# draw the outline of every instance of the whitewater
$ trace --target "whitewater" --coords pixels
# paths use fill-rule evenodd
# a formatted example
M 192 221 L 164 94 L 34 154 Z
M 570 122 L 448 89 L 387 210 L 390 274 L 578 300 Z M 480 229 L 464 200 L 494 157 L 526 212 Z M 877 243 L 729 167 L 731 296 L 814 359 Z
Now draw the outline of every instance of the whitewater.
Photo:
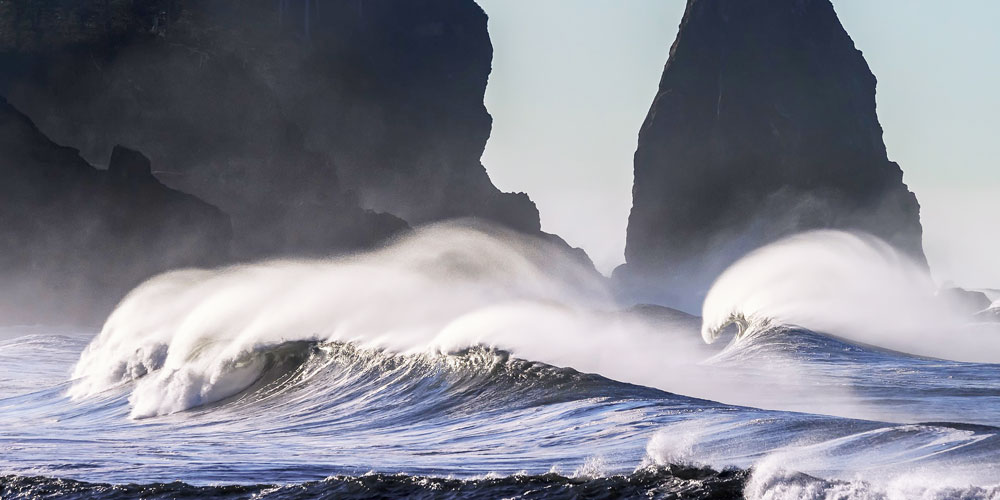
M 547 241 L 465 221 L 422 227 L 375 251 L 331 259 L 265 261 L 215 269 L 180 270 L 152 278 L 126 296 L 98 332 L 36 326 L 0 329 L 0 497 L 97 498 L 202 496 L 225 498 L 511 497 L 544 498 L 631 496 L 662 498 L 1000 498 L 1000 325 L 943 299 L 926 271 L 872 236 L 824 230 L 795 236 L 750 253 L 723 273 L 707 295 L 700 317 L 658 307 L 622 307 L 605 281 L 576 256 Z

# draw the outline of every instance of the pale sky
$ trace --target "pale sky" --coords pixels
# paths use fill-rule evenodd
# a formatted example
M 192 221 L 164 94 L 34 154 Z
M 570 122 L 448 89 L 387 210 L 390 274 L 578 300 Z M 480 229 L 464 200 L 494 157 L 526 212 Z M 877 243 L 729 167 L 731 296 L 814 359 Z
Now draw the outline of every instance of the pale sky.
M 631 205 L 632 163 L 638 132 L 652 99 L 684 8 L 684 0 L 478 0 L 490 17 L 489 28 L 494 48 L 493 69 L 485 100 L 495 123 L 483 160 L 495 184 L 504 191 L 526 191 L 539 207 L 543 229 L 558 234 L 574 245 L 583 247 L 605 273 L 623 261 L 625 230 Z M 968 0 L 958 3 L 935 0 L 833 0 L 839 17 L 878 78 L 878 112 L 890 158 L 903 167 L 905 181 L 921 202 L 925 249 L 936 278 L 970 287 L 1000 287 L 1000 225 L 994 220 L 1000 195 L 1000 161 L 996 156 L 1000 116 L 1000 1 Z

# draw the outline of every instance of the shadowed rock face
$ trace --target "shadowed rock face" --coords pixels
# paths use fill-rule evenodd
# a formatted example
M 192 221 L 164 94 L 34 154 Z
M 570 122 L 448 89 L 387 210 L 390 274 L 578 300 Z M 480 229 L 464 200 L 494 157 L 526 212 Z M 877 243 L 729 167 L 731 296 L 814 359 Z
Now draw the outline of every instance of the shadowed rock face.
M 102 319 L 125 293 L 144 279 L 168 269 L 217 265 L 228 260 L 231 229 L 228 217 L 218 209 L 193 197 L 165 187 L 152 175 L 149 160 L 140 153 L 118 146 L 113 149 L 109 170 L 97 170 L 80 157 L 75 149 L 60 146 L 47 139 L 27 117 L 0 98 L 0 277 L 0 322 L 23 323 L 58 317 L 61 321 L 93 323 Z
M 697 309 L 712 280 L 734 260 L 753 249 L 792 233 L 815 228 L 860 229 L 878 236 L 923 263 L 918 201 L 902 182 L 902 170 L 888 159 L 875 109 L 875 77 L 841 25 L 829 0 L 690 0 L 652 105 L 641 129 L 634 164 L 633 208 L 629 219 L 625 265 L 614 274 L 623 286 L 637 291 L 633 299 L 670 303 L 688 310 Z
M 479 160 L 492 127 L 483 100 L 492 58 L 486 15 L 472 0 L 214 0 L 208 3 L 173 0 L 109 1 L 79 0 L 55 3 L 8 2 L 0 14 L 0 90 L 57 141 L 77 147 L 92 162 L 104 161 L 114 143 L 127 143 L 148 154 L 164 182 L 218 206 L 233 217 L 236 254 L 241 257 L 327 253 L 372 245 L 410 225 L 455 217 L 479 216 L 523 232 L 539 232 L 538 211 L 525 194 L 502 194 L 492 184 Z
M 140 210 L 128 209 L 134 188 L 178 194 L 157 182 L 212 203 L 232 218 L 232 253 L 209 252 L 220 263 L 270 257 L 324 256 L 368 248 L 416 224 L 451 218 L 477 217 L 566 245 L 558 237 L 540 232 L 537 209 L 524 193 L 500 193 L 479 161 L 492 126 L 483 102 L 492 56 L 486 14 L 471 0 L 72 0 L 56 2 L 0 1 L 0 93 L 34 120 L 55 141 L 77 149 L 58 148 L 60 169 L 80 169 L 82 177 L 64 181 L 44 176 L 20 179 L 18 170 L 4 173 L 18 182 L 7 186 L 9 193 L 36 192 L 44 199 L 18 204 L 20 213 L 0 221 L 0 237 L 9 237 L 5 247 L 24 253 L 3 263 L 26 276 L 71 276 L 78 289 L 114 289 L 160 270 L 209 262 L 193 250 L 173 260 L 152 256 L 149 264 L 126 273 L 106 262 L 105 247 L 88 247 L 91 237 L 104 234 L 113 215 L 126 230 L 128 245 L 112 238 L 105 241 L 130 260 L 147 249 L 138 228 L 175 223 L 165 215 L 178 208 L 151 195 Z M 11 221 L 51 205 L 51 220 L 28 232 Z M 172 233 L 177 239 L 200 239 L 202 223 L 188 219 L 192 234 Z M 47 278 L 30 292 L 37 296 L 58 284 Z M 82 255 L 57 266 L 55 255 L 78 251 Z M 0 156 L 20 145 L 12 138 L 0 146 Z M 101 165 L 111 156 L 108 172 L 98 172 L 86 162 Z M 94 217 L 97 230 L 76 230 Z M 144 154 L 114 148 L 118 143 L 131 145 Z M 574 254 L 587 263 L 589 259 L 578 248 Z M 83 196 L 101 208 L 86 206 Z

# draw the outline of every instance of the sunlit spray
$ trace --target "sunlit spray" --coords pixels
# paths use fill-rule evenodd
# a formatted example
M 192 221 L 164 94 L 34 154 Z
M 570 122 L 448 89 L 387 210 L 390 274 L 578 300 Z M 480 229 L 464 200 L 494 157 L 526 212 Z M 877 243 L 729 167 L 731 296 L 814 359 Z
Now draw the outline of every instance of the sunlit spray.
M 979 324 L 971 317 L 955 309 L 953 304 L 937 296 L 937 288 L 928 271 L 874 236 L 841 231 L 823 230 L 794 235 L 752 252 L 732 265 L 715 281 L 704 302 L 702 334 L 706 342 L 713 342 L 727 324 L 738 323 L 742 338 L 763 332 L 771 325 L 795 325 L 862 343 L 913 354 L 964 361 L 1000 361 L 1000 335 L 989 335 L 996 325 Z
M 130 400 L 134 418 L 170 413 L 223 399 L 248 387 L 264 370 L 264 354 L 285 343 L 301 341 L 351 343 L 359 347 L 402 353 L 450 353 L 478 345 L 507 350 L 522 358 L 599 373 L 629 381 L 683 380 L 691 374 L 681 367 L 697 363 L 704 356 L 693 331 L 683 337 L 615 312 L 620 308 L 609 295 L 603 278 L 571 254 L 548 242 L 504 230 L 459 224 L 442 224 L 423 228 L 378 251 L 335 259 L 270 261 L 215 270 L 183 270 L 155 277 L 131 292 L 111 315 L 98 336 L 84 351 L 75 369 L 71 395 L 77 399 L 123 383 L 136 382 Z

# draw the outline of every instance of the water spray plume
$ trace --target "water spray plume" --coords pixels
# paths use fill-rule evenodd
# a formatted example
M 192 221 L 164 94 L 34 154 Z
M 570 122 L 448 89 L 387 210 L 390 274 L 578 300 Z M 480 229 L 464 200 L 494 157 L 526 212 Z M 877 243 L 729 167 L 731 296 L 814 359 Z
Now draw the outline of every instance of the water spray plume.
M 702 335 L 706 342 L 713 343 L 725 326 L 735 323 L 741 328 L 740 338 L 765 332 L 772 325 L 792 325 L 845 338 L 852 341 L 919 355 L 966 361 L 1000 361 L 1000 336 L 983 334 L 997 326 L 978 322 L 937 295 L 938 289 L 927 270 L 880 240 L 867 234 L 822 230 L 795 235 L 752 252 L 735 263 L 717 278 L 704 301 Z

